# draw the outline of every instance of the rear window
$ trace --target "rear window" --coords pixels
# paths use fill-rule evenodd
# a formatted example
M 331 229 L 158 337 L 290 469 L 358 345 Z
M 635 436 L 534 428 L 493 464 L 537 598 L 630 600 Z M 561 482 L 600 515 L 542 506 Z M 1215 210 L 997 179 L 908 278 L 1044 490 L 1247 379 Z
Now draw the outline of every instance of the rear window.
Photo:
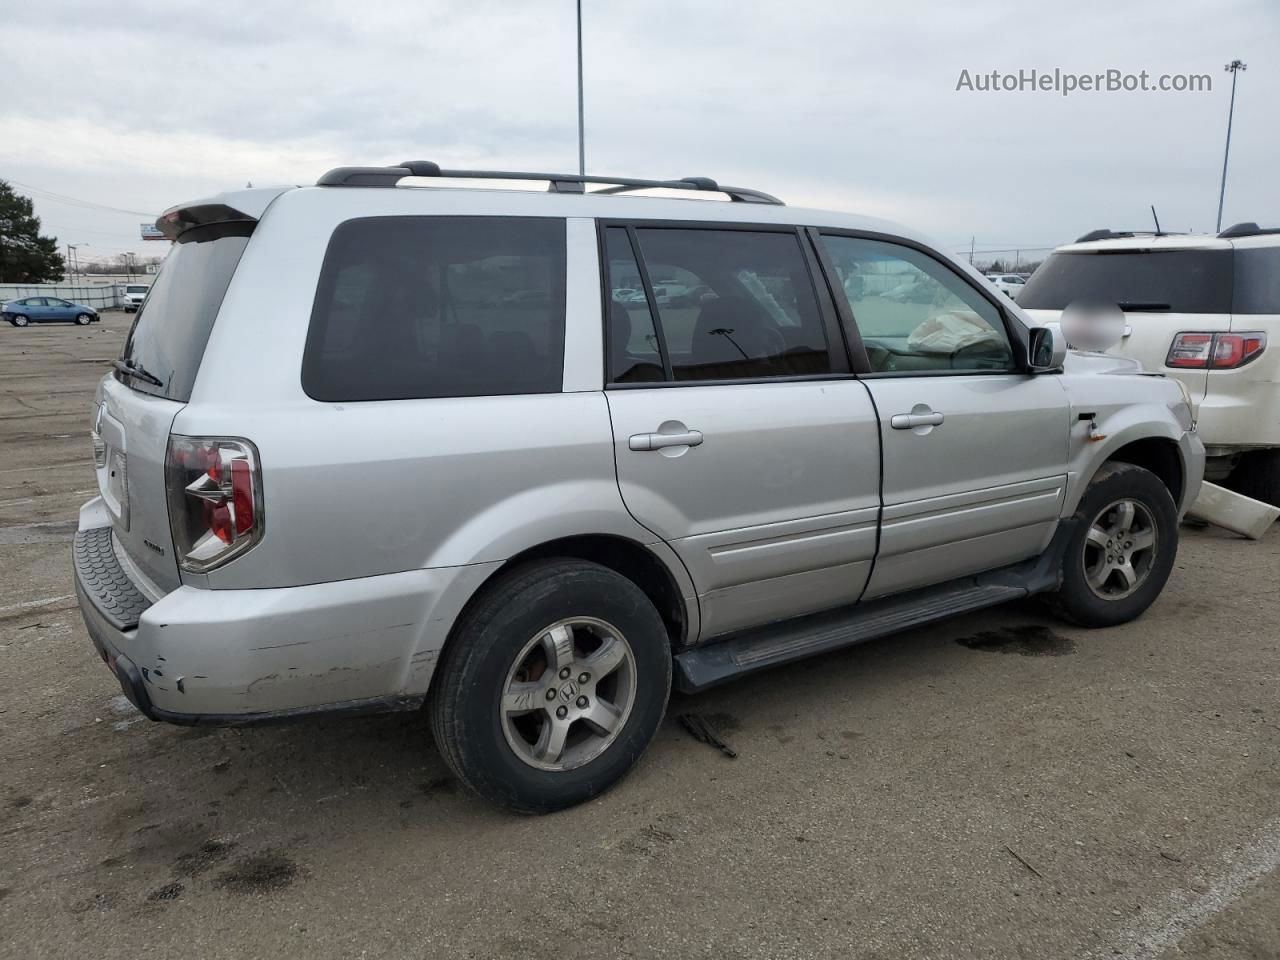
M 322 268 L 303 361 L 302 382 L 307 395 L 322 401 L 355 401 L 560 392 L 562 385 L 565 301 L 565 220 L 548 218 L 469 217 L 379 217 L 346 221 L 334 231 Z
M 1280 314 L 1280 245 L 1271 247 L 1237 248 L 1235 252 L 1234 275 L 1234 295 L 1231 312 L 1237 314 Z
M 145 302 L 137 314 L 120 357 L 161 381 L 159 385 L 118 372 L 116 376 L 135 390 L 183 402 L 188 400 L 211 330 L 225 293 L 249 238 L 241 236 L 225 236 L 217 239 L 176 243 L 166 258 Z
M 1232 251 L 1218 250 L 1125 251 L 1080 253 L 1055 252 L 1032 275 L 1018 295 L 1018 305 L 1023 308 L 1061 310 L 1076 299 L 1116 303 L 1126 310 L 1153 310 L 1186 313 L 1230 313 L 1232 292 Z

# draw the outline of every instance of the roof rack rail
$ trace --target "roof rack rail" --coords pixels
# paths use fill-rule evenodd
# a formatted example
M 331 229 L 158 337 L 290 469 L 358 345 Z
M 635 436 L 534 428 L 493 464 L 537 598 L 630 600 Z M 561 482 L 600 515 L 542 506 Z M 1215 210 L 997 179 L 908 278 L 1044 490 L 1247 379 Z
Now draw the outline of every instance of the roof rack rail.
M 1133 237 L 1135 234 L 1131 231 L 1113 231 L 1108 228 L 1103 228 L 1091 231 L 1078 238 L 1073 242 L 1080 243 L 1089 242 L 1097 240 Z
M 1236 238 L 1261 235 L 1280 234 L 1280 228 L 1262 228 L 1255 222 L 1243 222 L 1232 225 L 1216 235 L 1220 238 Z
M 1161 237 L 1185 235 L 1180 231 L 1170 231 L 1136 230 L 1114 231 L 1107 228 L 1103 228 L 1088 232 L 1075 240 L 1074 243 L 1084 243 L 1098 240 L 1143 237 Z
M 761 191 L 719 184 L 713 179 L 702 177 L 689 177 L 676 180 L 652 180 L 601 176 L 511 171 L 492 171 L 443 169 L 432 161 L 406 161 L 396 166 L 376 167 L 341 167 L 330 170 L 317 180 L 317 186 L 349 186 L 394 187 L 402 179 L 408 177 L 424 177 L 450 179 L 528 180 L 549 182 L 549 192 L 585 194 L 585 184 L 609 184 L 608 189 L 595 192 L 611 194 L 653 188 L 724 193 L 734 201 L 783 205 L 782 200 Z

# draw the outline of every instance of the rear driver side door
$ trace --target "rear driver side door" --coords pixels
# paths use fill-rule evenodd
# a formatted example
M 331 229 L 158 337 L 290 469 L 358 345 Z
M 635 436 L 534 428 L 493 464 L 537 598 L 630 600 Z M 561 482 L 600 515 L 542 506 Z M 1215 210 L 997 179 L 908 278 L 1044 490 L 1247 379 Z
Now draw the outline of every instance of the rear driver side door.
M 808 241 L 793 227 L 639 223 L 603 225 L 608 376 L 606 393 L 613 427 L 618 481 L 625 504 L 638 521 L 675 548 L 697 588 L 703 640 L 740 629 L 855 602 L 865 586 L 875 552 L 879 499 L 879 456 L 876 417 L 866 387 L 852 375 L 830 297 L 815 281 L 818 270 Z
M 878 408 L 883 455 L 883 512 L 879 553 L 864 597 L 871 599 L 1011 564 L 1043 552 L 1056 529 L 1065 494 L 1071 410 L 1057 374 L 1027 373 L 1023 346 L 1001 305 L 927 248 L 880 235 L 824 233 L 820 244 L 833 288 L 844 293 L 840 306 L 854 342 L 855 362 L 867 365 L 862 377 Z

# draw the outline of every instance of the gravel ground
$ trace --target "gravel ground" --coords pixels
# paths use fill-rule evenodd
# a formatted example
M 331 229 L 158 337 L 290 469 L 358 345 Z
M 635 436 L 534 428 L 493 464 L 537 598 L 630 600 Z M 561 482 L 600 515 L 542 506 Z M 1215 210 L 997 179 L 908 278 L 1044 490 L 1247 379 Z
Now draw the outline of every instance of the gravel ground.
M 90 646 L 72 598 L 70 547 L 77 506 L 94 494 L 87 429 L 92 387 L 120 346 L 129 318 L 110 313 L 95 327 L 0 328 L 0 843 L 0 957 L 479 957 L 882 958 L 1280 957 L 1280 690 L 1280 533 L 1253 544 L 1215 530 L 1186 530 L 1175 573 L 1163 597 L 1140 622 L 1107 631 L 1081 631 L 1052 620 L 1034 603 L 1014 604 L 760 675 L 697 697 L 677 697 L 671 712 L 701 712 L 740 754 L 734 761 L 693 740 L 670 718 L 636 772 L 610 794 L 577 809 L 542 819 L 511 818 L 466 795 L 448 773 L 420 716 L 333 720 L 248 730 L 192 730 L 149 723 L 132 711 Z

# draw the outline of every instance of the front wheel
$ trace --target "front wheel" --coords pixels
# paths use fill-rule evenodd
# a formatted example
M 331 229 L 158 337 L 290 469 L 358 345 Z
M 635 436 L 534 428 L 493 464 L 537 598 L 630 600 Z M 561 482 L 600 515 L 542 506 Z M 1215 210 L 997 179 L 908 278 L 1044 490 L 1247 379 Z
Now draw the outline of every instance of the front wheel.
M 10 321 L 14 327 L 24 327 L 28 325 L 29 320 L 25 315 L 17 314 L 12 316 Z
M 87 325 L 92 322 L 92 317 L 88 314 L 78 314 L 75 319 L 75 323 L 78 325 Z
M 1143 613 L 1161 592 L 1171 572 L 1178 547 L 1177 509 L 1169 492 L 1160 479 L 1146 469 L 1127 463 L 1106 463 L 1089 484 L 1075 515 L 1076 527 L 1065 549 L 1062 586 L 1052 597 L 1059 612 L 1069 620 L 1082 626 L 1103 627 L 1129 622 Z
M 601 565 L 566 559 L 540 562 L 514 570 L 488 587 L 458 624 L 439 667 L 431 704 L 433 733 L 443 756 L 462 782 L 483 797 L 520 813 L 544 813 L 581 803 L 612 786 L 632 767 L 659 728 L 671 686 L 671 653 L 666 629 L 654 605 L 633 582 Z

